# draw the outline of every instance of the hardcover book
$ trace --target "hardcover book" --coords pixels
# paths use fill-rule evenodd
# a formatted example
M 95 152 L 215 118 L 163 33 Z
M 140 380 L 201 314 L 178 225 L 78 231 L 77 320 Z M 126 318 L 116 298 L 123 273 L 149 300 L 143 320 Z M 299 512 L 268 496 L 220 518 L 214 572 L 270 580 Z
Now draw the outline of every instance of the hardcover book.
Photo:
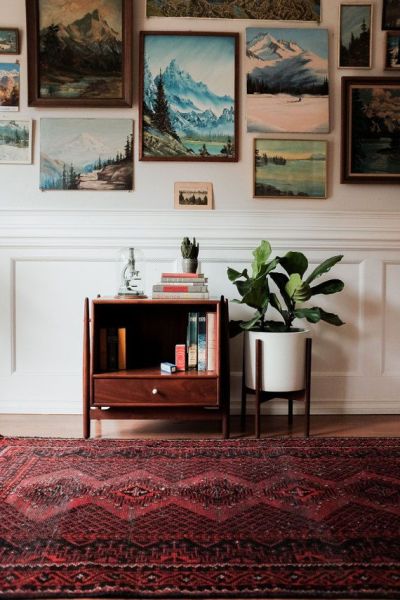
M 189 370 L 197 368 L 198 348 L 197 344 L 198 342 L 197 334 L 198 334 L 198 312 L 189 312 L 188 316 L 187 337 L 187 346 L 188 366 L 187 364 Z
M 207 371 L 216 371 L 216 356 L 217 338 L 216 323 L 217 325 L 216 314 L 213 312 L 208 312 L 207 315 Z
M 112 371 L 118 370 L 118 328 L 114 327 L 108 327 L 107 330 L 107 370 Z
M 203 292 L 207 292 L 208 288 L 206 285 L 194 284 L 193 283 L 188 285 L 184 284 L 178 284 L 157 284 L 153 285 L 153 292 L 184 292 L 188 293 Z
M 171 278 L 178 278 L 189 279 L 203 278 L 204 276 L 203 274 L 195 273 L 175 272 L 166 272 L 162 273 L 162 278 L 166 277 Z
M 152 292 L 152 298 L 155 299 L 209 299 L 209 293 L 207 292 Z
M 124 370 L 127 368 L 126 365 L 126 328 L 118 328 L 118 370 Z
M 202 276 L 198 276 L 190 279 L 182 277 L 173 277 L 161 276 L 161 284 L 179 284 L 192 285 L 197 284 L 204 285 L 208 282 L 208 278 Z
M 199 312 L 198 315 L 198 371 L 203 371 L 207 370 L 207 350 L 206 327 L 206 312 Z

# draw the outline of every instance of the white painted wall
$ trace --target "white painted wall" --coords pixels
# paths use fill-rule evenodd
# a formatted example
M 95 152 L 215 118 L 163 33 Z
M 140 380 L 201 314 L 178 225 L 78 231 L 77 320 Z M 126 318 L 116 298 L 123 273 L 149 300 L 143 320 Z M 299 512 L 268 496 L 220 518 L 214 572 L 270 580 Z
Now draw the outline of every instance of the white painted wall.
M 340 185 L 340 79 L 342 75 L 384 75 L 384 33 L 380 29 L 381 0 L 375 2 L 373 71 L 336 70 L 337 24 L 339 1 L 322 0 L 322 26 L 329 28 L 331 48 L 332 133 L 310 138 L 329 140 L 329 197 L 325 200 L 256 200 L 252 198 L 252 136 L 245 132 L 245 97 L 244 74 L 241 67 L 241 156 L 238 164 L 139 163 L 135 152 L 135 192 L 39 192 L 39 118 L 52 116 L 133 117 L 137 125 L 138 30 L 159 30 L 240 31 L 243 58 L 245 27 L 264 23 L 244 21 L 145 19 L 145 0 L 133 0 L 135 8 L 135 97 L 133 109 L 36 109 L 27 107 L 25 0 L 0 0 L 0 26 L 18 27 L 22 35 L 22 98 L 20 115 L 36 120 L 33 166 L 0 166 L 0 412 L 80 412 L 81 333 L 83 297 L 115 292 L 115 259 L 117 247 L 129 244 L 143 246 L 148 259 L 147 286 L 149 290 L 162 270 L 173 268 L 182 235 L 196 235 L 200 241 L 203 270 L 208 274 L 212 295 L 235 296 L 226 276 L 226 265 L 239 267 L 248 263 L 251 250 L 261 238 L 271 239 L 276 252 L 292 249 L 305 251 L 313 263 L 333 254 L 344 252 L 345 258 L 335 271 L 347 284 L 341 296 L 327 298 L 326 307 L 339 313 L 348 325 L 338 329 L 323 325 L 314 328 L 313 412 L 399 412 L 400 320 L 400 243 L 399 186 Z M 215 211 L 205 213 L 173 211 L 173 182 L 179 180 L 205 180 L 214 182 Z M 240 379 L 241 349 L 239 340 L 232 341 L 232 395 L 235 403 Z M 232 305 L 231 312 L 235 317 L 239 307 Z

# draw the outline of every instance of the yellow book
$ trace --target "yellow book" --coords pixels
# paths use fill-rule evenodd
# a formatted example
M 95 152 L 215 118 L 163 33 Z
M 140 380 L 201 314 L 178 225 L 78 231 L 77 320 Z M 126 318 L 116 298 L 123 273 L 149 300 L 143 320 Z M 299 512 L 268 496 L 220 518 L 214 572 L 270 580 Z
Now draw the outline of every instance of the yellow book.
M 118 328 L 118 370 L 126 370 L 126 328 Z

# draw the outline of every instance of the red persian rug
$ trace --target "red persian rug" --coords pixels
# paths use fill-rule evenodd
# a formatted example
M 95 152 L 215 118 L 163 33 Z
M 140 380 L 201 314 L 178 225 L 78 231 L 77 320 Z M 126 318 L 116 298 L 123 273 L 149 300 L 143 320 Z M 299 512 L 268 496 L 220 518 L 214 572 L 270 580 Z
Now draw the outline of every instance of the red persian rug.
M 0 439 L 0 598 L 88 598 L 92 597 L 147 598 L 400 598 L 400 439 L 266 439 L 259 441 L 91 441 L 48 439 L 4 439 Z

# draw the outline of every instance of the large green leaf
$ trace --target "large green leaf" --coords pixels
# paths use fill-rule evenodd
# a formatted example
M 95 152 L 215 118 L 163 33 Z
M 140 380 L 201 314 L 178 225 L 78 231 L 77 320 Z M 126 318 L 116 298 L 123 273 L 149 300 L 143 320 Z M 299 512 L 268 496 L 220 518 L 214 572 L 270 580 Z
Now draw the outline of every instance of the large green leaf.
M 261 319 L 261 315 L 257 313 L 253 318 L 247 321 L 242 321 L 240 324 L 241 329 L 244 330 L 249 330 L 256 326 L 260 321 Z
M 310 288 L 312 296 L 319 294 L 329 295 L 334 293 L 339 292 L 344 289 L 344 282 L 338 279 L 332 279 L 324 282 L 316 286 Z
M 320 309 L 321 316 L 321 320 L 322 320 L 332 325 L 336 326 L 340 326 L 344 324 L 344 323 L 339 317 L 339 316 L 333 313 L 329 313 L 325 311 L 322 309 Z
M 305 281 L 309 284 L 315 279 L 321 275 L 327 272 L 337 263 L 343 258 L 343 255 L 338 255 L 327 259 L 315 268 Z
M 296 309 L 294 312 L 295 317 L 298 318 L 306 318 L 307 320 L 308 321 L 312 323 L 316 323 L 321 320 L 321 316 L 320 309 L 316 307 L 312 307 L 314 308 L 306 308 Z
M 285 287 L 289 279 L 286 274 L 275 272 L 271 272 L 270 275 L 271 278 L 277 286 L 288 309 L 291 310 L 292 308 L 292 304 L 290 296 L 286 293 Z
M 282 313 L 283 309 L 278 297 L 275 293 L 270 293 L 270 303 L 272 307 L 276 309 L 279 313 Z
M 253 284 L 252 280 L 246 279 L 248 280 L 241 280 L 234 282 L 234 286 L 235 284 L 239 293 L 242 297 L 246 295 L 249 291 L 251 288 Z
M 295 291 L 292 298 L 295 303 L 300 302 L 302 303 L 308 301 L 311 297 L 311 292 L 310 287 L 307 283 L 303 282 L 302 281 L 302 285 L 297 289 Z
M 237 279 L 241 277 L 246 277 L 244 278 L 248 279 L 248 273 L 247 269 L 245 269 L 241 272 L 238 271 L 234 269 L 228 267 L 227 272 L 228 277 L 230 281 L 234 282 Z
M 307 269 L 308 267 L 308 261 L 306 257 L 302 253 L 298 252 L 288 252 L 284 257 L 280 259 L 280 263 L 285 270 L 289 276 L 296 273 L 302 277 Z
M 299 273 L 294 273 L 292 274 L 291 274 L 288 281 L 285 286 L 285 291 L 290 298 L 292 298 L 297 290 L 301 287 L 303 282 Z
M 257 277 L 258 274 L 261 268 L 265 264 L 269 257 L 271 253 L 271 247 L 268 241 L 262 240 L 260 244 L 253 252 L 254 259 L 252 263 L 252 271 L 253 277 Z
M 249 306 L 257 309 L 264 312 L 267 308 L 269 301 L 269 289 L 268 282 L 265 278 L 256 282 L 254 282 L 242 299 L 242 303 L 245 303 Z

